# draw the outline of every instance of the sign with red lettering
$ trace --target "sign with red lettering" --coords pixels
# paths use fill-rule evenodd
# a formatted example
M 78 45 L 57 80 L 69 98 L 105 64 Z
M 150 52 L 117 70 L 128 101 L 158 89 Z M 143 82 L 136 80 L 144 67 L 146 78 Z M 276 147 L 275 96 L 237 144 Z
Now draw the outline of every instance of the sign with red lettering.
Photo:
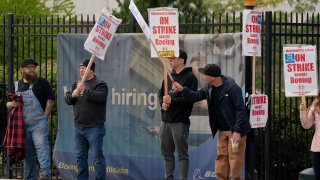
M 261 11 L 253 10 L 244 10 L 243 13 L 243 17 L 242 38 L 242 55 L 245 56 L 261 56 L 261 25 L 262 13 Z
M 317 91 L 318 83 L 317 77 L 316 50 L 316 46 L 306 45 L 284 45 L 283 50 L 284 75 L 285 87 L 285 97 L 312 96 L 317 96 Z
M 115 17 L 107 14 L 107 9 L 102 9 L 101 14 L 98 19 L 90 33 L 84 44 L 84 48 L 88 51 L 93 54 L 97 57 L 102 60 L 104 60 L 105 55 L 108 48 L 113 38 L 115 33 L 118 26 L 121 22 L 122 20 Z
M 163 57 L 178 57 L 179 55 L 179 28 L 178 15 L 179 13 L 177 8 L 150 8 L 152 9 L 148 9 L 149 25 L 150 25 L 151 33 L 153 34 L 152 39 L 155 45 L 157 50 L 159 51 L 159 55 Z M 157 54 L 154 48 L 151 48 L 151 57 L 157 57 Z
M 268 116 L 268 99 L 267 95 L 262 94 L 258 95 L 254 94 L 250 96 L 251 100 L 250 113 L 250 120 L 251 128 L 256 128 L 265 127 L 267 122 Z

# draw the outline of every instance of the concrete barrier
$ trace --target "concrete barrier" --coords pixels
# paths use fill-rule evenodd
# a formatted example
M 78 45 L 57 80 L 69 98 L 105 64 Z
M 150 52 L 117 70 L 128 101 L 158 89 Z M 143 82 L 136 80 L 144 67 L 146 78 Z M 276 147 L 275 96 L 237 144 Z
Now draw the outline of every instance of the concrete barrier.
M 304 170 L 299 173 L 299 180 L 314 180 L 315 176 L 314 178 L 314 169 L 312 168 L 308 168 Z

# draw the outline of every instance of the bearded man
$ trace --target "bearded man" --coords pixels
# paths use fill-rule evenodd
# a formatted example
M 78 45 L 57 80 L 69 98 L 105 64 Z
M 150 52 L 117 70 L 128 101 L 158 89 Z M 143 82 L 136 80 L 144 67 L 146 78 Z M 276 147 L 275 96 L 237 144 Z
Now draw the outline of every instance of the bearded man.
M 53 91 L 48 81 L 37 74 L 36 69 L 38 63 L 30 58 L 22 60 L 20 70 L 22 78 L 14 83 L 14 91 L 16 95 L 22 96 L 22 109 L 24 127 L 26 136 L 26 146 L 24 164 L 24 179 L 37 179 L 36 157 L 37 157 L 40 165 L 39 179 L 41 180 L 50 179 L 51 174 L 50 165 L 50 150 L 48 140 L 48 117 L 51 113 L 54 102 L 54 96 Z M 21 105 L 16 102 L 12 101 L 6 103 L 8 110 L 10 110 Z

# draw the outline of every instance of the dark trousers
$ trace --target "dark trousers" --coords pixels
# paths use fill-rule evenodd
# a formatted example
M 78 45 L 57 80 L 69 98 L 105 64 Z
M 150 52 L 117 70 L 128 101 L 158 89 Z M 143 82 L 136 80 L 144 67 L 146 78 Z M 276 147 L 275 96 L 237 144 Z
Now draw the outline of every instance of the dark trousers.
M 164 159 L 165 171 L 165 179 L 168 180 L 172 180 L 174 179 L 173 175 L 175 167 L 175 160 L 174 153 L 176 149 L 177 151 L 179 162 L 179 179 L 181 180 L 185 180 L 187 179 L 189 164 L 188 147 L 187 138 L 188 140 L 189 130 L 189 126 L 184 123 L 180 122 L 176 123 L 169 123 L 161 122 L 160 131 L 160 141 L 161 151 Z
M 313 166 L 315 174 L 315 180 L 320 180 L 320 152 L 312 152 L 313 160 Z

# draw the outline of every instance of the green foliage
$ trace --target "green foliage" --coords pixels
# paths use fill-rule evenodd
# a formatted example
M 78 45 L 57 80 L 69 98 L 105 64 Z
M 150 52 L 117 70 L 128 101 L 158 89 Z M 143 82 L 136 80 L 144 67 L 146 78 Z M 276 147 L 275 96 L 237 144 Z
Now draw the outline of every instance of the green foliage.
M 208 6 L 209 11 L 214 13 L 216 14 L 228 12 L 235 12 L 239 11 L 243 9 L 243 1 L 231 0 L 224 1 L 218 0 L 204 0 L 205 2 Z
M 53 6 L 51 10 L 51 13 L 54 14 L 60 14 L 62 13 L 67 16 L 70 16 L 74 14 L 74 11 L 75 5 L 74 5 L 72 0 L 55 0 L 52 2 L 54 2 Z
M 45 6 L 45 3 L 39 0 L 1 0 L 0 3 L 0 15 L 5 15 L 10 12 L 13 13 L 18 16 L 28 15 L 31 16 L 36 16 L 38 15 L 43 16 L 47 14 L 50 10 L 49 8 Z
M 302 0 L 288 0 L 289 4 L 293 7 L 294 7 L 294 11 L 297 12 L 301 13 L 306 11 L 313 12 L 316 10 L 315 7 L 319 2 L 319 0 L 310 0 L 306 1 Z
M 197 0 L 176 0 L 175 2 L 174 0 L 173 7 L 174 7 L 179 9 L 180 15 L 185 16 L 190 16 L 188 15 L 199 17 L 199 16 L 202 17 L 206 16 L 209 12 L 208 5 L 206 1 L 205 0 L 201 1 Z
M 22 16 L 29 16 L 33 17 L 42 16 L 42 17 L 54 15 L 58 14 L 71 15 L 73 14 L 74 7 L 75 7 L 72 1 L 72 0 L 54 0 L 51 8 L 49 3 L 52 1 L 46 0 L 1 0 L 0 3 L 0 16 L 6 15 L 6 14 L 10 12 L 19 17 Z
M 180 15 L 185 16 L 190 16 L 203 17 L 212 13 L 219 14 L 229 12 L 241 12 L 244 8 L 244 1 L 232 0 L 227 0 L 223 1 L 219 0 L 166 0 L 162 1 L 158 0 L 149 1 L 139 0 L 134 0 L 135 3 L 144 18 L 147 19 L 147 8 L 164 7 L 174 7 L 179 9 Z M 288 0 L 288 2 L 295 12 L 315 11 L 315 7 L 319 2 L 319 0 L 312 0 L 308 1 L 298 0 Z M 130 17 L 130 11 L 128 8 L 131 0 L 116 0 L 119 5 L 119 8 L 113 10 L 113 14 L 119 18 L 126 19 Z M 256 0 L 256 4 L 254 8 L 275 7 L 279 4 L 286 2 L 283 0 Z
M 167 7 L 168 3 L 167 1 L 149 1 L 137 0 L 135 1 L 134 1 L 140 12 L 142 16 L 143 16 L 146 20 L 148 16 L 148 12 L 147 10 L 148 8 L 163 7 Z M 113 9 L 112 12 L 116 17 L 123 19 L 127 19 L 130 17 L 130 13 L 131 13 L 129 9 L 130 0 L 116 0 L 119 6 L 119 8 L 117 9 Z
M 202 16 L 206 15 L 208 12 L 208 7 L 205 1 L 193 0 L 166 0 L 162 1 L 158 0 L 150 1 L 138 0 L 134 1 L 140 12 L 145 19 L 147 19 L 148 15 L 148 11 L 147 10 L 148 8 L 165 7 L 171 7 L 178 8 L 180 15 L 185 15 Z M 130 12 L 129 8 L 130 0 L 116 0 L 119 5 L 119 9 L 113 9 L 112 11 L 115 16 L 122 19 L 128 19 L 130 16 Z

